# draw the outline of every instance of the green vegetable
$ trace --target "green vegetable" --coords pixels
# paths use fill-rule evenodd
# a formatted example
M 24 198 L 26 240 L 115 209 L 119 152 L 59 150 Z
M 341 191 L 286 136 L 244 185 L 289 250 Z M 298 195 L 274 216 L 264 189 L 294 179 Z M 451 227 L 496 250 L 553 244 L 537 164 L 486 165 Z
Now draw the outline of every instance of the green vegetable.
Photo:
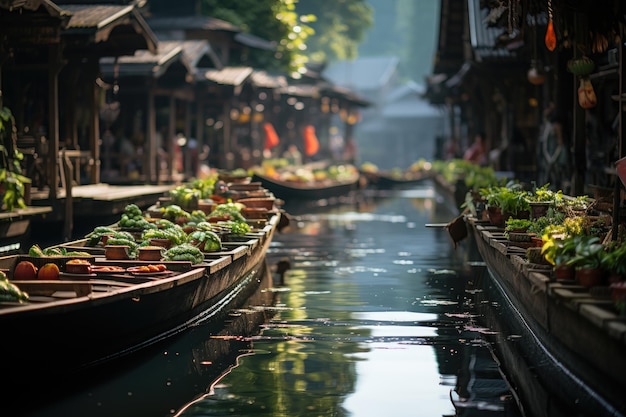
M 198 248 L 203 252 L 212 252 L 221 250 L 222 244 L 220 237 L 215 233 L 211 231 L 201 230 L 196 230 L 189 236 L 188 243 Z
M 35 244 L 31 246 L 29 250 L 29 256 L 34 257 L 40 257 L 45 256 L 43 250 L 36 244 Z
M 22 291 L 13 283 L 9 282 L 8 278 L 4 272 L 0 270 L 0 300 L 5 301 L 9 301 L 24 302 L 29 300 L 29 296 L 26 292 Z
M 204 261 L 204 255 L 201 250 L 196 247 L 188 243 L 184 243 L 173 247 L 166 251 L 164 255 L 164 260 L 169 261 L 189 261 L 195 264 L 200 263 Z

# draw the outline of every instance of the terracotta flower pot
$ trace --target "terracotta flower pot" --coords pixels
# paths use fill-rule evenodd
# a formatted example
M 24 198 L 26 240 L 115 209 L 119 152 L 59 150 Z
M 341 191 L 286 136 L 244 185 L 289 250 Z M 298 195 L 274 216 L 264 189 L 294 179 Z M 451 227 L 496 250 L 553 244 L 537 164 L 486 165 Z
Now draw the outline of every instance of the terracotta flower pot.
M 548 210 L 550 206 L 550 202 L 531 202 L 530 205 L 530 211 L 531 217 L 532 219 L 536 219 L 538 218 L 546 215 Z
M 567 265 L 559 265 L 554 268 L 554 277 L 556 281 L 573 281 L 575 278 L 575 271 L 574 267 Z
M 602 284 L 603 278 L 603 271 L 599 268 L 580 268 L 575 270 L 575 277 L 580 285 L 588 288 Z
M 487 210 L 488 214 L 488 218 L 491 224 L 495 226 L 502 227 L 505 225 L 506 221 L 511 215 L 505 215 L 499 207 L 488 206 Z

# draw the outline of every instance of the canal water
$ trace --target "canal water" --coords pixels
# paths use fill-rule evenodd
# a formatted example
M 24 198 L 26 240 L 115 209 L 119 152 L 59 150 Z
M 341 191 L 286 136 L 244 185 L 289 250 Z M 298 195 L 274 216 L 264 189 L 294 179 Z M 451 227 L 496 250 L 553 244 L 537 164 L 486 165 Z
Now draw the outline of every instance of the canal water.
M 486 340 L 491 330 L 481 327 L 472 302 L 472 281 L 480 264 L 468 241 L 455 249 L 445 229 L 425 226 L 447 222 L 458 213 L 427 184 L 415 188 L 377 194 L 364 192 L 348 203 L 329 206 L 285 207 L 291 218 L 290 227 L 276 234 L 258 285 L 242 309 L 234 310 L 226 323 L 197 326 L 184 334 L 137 357 L 125 361 L 88 380 L 75 381 L 68 387 L 32 387 L 44 407 L 23 407 L 32 416 L 251 416 L 464 416 L 519 416 L 514 398 Z

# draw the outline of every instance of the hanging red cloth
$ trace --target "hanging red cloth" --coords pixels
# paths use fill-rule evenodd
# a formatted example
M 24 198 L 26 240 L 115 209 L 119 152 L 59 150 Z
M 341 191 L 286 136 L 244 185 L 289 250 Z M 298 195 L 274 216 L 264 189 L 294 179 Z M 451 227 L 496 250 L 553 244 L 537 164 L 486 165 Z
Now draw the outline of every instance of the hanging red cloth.
M 264 149 L 269 150 L 273 148 L 279 144 L 279 138 L 272 124 L 267 121 L 263 126 L 265 134 L 265 138 Z
M 314 126 L 308 124 L 304 129 L 304 150 L 306 155 L 309 156 L 313 155 L 317 153 L 319 149 L 319 143 L 316 135 Z

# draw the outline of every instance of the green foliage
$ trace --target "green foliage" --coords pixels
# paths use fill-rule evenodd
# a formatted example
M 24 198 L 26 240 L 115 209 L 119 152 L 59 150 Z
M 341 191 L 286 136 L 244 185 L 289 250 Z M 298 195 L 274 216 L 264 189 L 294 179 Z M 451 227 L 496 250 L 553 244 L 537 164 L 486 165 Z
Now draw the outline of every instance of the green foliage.
M 532 221 L 528 219 L 521 219 L 511 217 L 511 218 L 507 219 L 505 223 L 505 231 L 526 230 L 533 224 L 533 221 Z
M 543 186 L 535 188 L 533 191 L 529 192 L 528 198 L 530 202 L 547 202 L 556 204 L 560 204 L 563 199 L 563 194 L 562 190 L 556 191 L 549 189 L 549 184 L 544 184 Z
M 242 28 L 246 32 L 276 44 L 276 51 L 266 51 L 255 48 L 251 49 L 246 57 L 233 57 L 240 64 L 244 62 L 251 66 L 269 70 L 288 71 L 295 76 L 303 71 L 304 65 L 308 60 L 306 54 L 308 37 L 313 34 L 313 30 L 307 23 L 315 20 L 315 16 L 299 16 L 295 9 L 297 0 L 240 0 L 236 1 L 228 0 L 202 0 L 201 5 L 202 14 L 224 20 Z
M 499 207 L 504 212 L 515 215 L 520 212 L 529 210 L 530 206 L 529 202 L 527 198 L 527 193 L 523 191 L 521 185 L 512 183 L 505 186 L 494 186 L 482 188 L 479 191 L 486 201 L 488 206 Z
M 549 208 L 545 216 L 542 216 L 534 220 L 533 224 L 529 227 L 528 232 L 538 234 L 536 235 L 541 236 L 544 234 L 547 227 L 557 225 L 562 225 L 565 218 L 565 214 L 553 208 Z
M 359 43 L 363 40 L 365 33 L 373 24 L 373 10 L 366 0 L 338 0 L 322 2 L 318 0 L 298 0 L 295 11 L 301 16 L 317 16 L 316 20 L 307 22 L 315 32 L 308 38 L 308 54 L 312 61 L 319 62 L 324 62 L 336 60 L 350 60 L 357 57 Z
M 607 252 L 605 256 L 603 257 L 601 266 L 608 272 L 624 276 L 626 276 L 626 244 L 623 243 L 619 244 L 614 242 L 608 245 Z
M 570 238 L 575 244 L 575 251 L 574 255 L 566 261 L 567 265 L 573 266 L 579 269 L 584 268 L 600 268 L 605 254 L 605 249 L 598 237 L 594 236 L 581 235 Z
M 0 109 L 0 195 L 2 195 L 2 209 L 8 211 L 12 211 L 17 208 L 22 208 L 27 207 L 24 200 L 25 190 L 25 184 L 31 180 L 21 174 L 22 170 L 21 163 L 24 157 L 16 145 L 16 136 L 14 119 L 12 113 L 9 108 L 4 107 Z

